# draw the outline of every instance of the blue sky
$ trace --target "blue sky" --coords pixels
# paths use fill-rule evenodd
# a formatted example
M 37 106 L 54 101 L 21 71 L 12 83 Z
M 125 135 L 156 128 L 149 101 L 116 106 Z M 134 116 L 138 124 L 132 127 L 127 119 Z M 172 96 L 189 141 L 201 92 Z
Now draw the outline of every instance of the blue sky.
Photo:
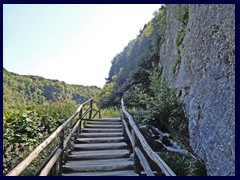
M 109 5 L 105 4 L 93 5 L 83 4 L 73 5 L 69 4 L 61 5 L 27 5 L 21 4 L 17 5 L 11 4 L 5 4 L 3 7 L 3 66 L 9 71 L 24 75 L 36 75 L 51 79 L 57 79 L 70 84 L 95 85 L 102 87 L 105 83 L 111 65 L 111 61 L 116 54 L 122 51 L 129 41 L 135 38 L 139 34 L 139 30 L 153 17 L 153 13 L 160 8 L 161 4 L 135 4 L 119 5 L 115 4 Z

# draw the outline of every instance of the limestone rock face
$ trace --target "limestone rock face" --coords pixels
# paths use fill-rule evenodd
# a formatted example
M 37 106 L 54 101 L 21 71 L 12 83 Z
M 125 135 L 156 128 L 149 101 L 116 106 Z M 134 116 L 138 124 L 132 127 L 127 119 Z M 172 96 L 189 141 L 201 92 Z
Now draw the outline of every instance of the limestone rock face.
M 189 18 L 186 26 L 176 18 L 176 10 L 184 5 L 166 5 L 167 11 L 166 21 L 167 25 L 165 42 L 160 46 L 160 67 L 164 76 L 169 82 L 171 87 L 177 89 L 179 93 L 179 100 L 183 105 L 189 121 L 190 144 L 195 152 L 204 160 L 208 171 L 208 175 L 235 175 L 235 5 L 229 5 L 225 4 L 221 5 L 214 4 L 198 5 L 187 5 L 189 8 Z M 177 45 L 177 39 L 184 28 L 185 34 L 182 43 Z

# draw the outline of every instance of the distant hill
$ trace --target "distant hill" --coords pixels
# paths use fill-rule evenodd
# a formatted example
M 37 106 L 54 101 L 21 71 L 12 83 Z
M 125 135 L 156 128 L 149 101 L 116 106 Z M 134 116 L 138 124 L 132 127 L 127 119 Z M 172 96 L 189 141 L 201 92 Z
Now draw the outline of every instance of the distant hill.
M 70 85 L 62 81 L 46 79 L 42 77 L 38 76 L 26 75 L 21 75 L 8 71 L 3 67 L 3 88 L 4 98 L 3 100 L 4 104 L 4 108 L 12 108 L 21 106 L 25 106 L 31 103 L 41 104 L 47 101 L 55 101 L 60 100 L 71 99 L 77 102 L 77 103 L 81 103 L 85 101 L 91 97 L 95 96 L 99 89 L 101 89 L 96 86 Z

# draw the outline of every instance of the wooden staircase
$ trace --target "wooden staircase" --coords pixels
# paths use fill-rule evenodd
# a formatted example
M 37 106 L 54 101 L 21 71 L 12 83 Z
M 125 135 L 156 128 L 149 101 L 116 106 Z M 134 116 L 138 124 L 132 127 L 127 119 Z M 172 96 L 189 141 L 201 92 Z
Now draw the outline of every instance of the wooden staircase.
M 63 176 L 138 176 L 134 171 L 134 162 L 130 160 L 130 152 L 127 145 L 124 140 L 122 129 L 122 122 L 120 118 L 109 118 L 107 119 L 96 119 L 88 120 L 88 123 L 84 127 L 76 140 L 75 144 L 74 149 L 68 157 L 66 162 L 63 166 Z
M 41 164 L 34 173 L 35 176 L 47 176 L 49 175 L 60 176 L 139 176 L 145 175 L 150 176 L 158 175 L 175 176 L 176 175 L 157 153 L 153 151 L 137 127 L 131 114 L 126 109 L 122 98 L 121 103 L 121 118 L 116 118 L 94 119 L 97 115 L 101 118 L 101 113 L 98 102 L 92 99 L 89 99 L 78 107 L 74 114 L 70 117 L 62 124 L 48 137 L 37 147 L 20 163 L 9 172 L 6 176 L 19 176 L 26 170 L 31 163 L 39 157 L 43 150 L 48 151 L 49 146 L 51 145 L 53 149 L 49 153 Z M 74 149 L 64 162 L 63 156 L 66 151 L 72 138 L 75 139 Z M 134 154 L 130 160 L 130 148 Z M 128 147 L 125 141 L 125 137 L 128 142 Z M 87 122 L 84 127 L 82 125 Z

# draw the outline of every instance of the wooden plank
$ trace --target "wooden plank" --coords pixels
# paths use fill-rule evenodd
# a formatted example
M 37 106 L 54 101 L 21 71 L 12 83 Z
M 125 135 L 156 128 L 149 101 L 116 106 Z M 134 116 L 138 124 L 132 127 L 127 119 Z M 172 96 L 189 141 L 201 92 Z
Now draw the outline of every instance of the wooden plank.
M 122 137 L 103 137 L 99 138 L 95 137 L 97 138 L 80 138 L 76 139 L 76 143 L 105 143 L 103 142 L 108 143 L 119 142 L 123 142 L 124 140 L 124 138 Z
M 129 150 L 127 149 L 118 149 L 114 150 L 100 150 L 84 151 L 72 151 L 70 155 L 89 155 L 87 154 L 92 155 L 96 155 L 109 154 L 113 154 L 111 153 L 116 154 L 118 153 L 123 154 L 130 154 Z
M 104 164 L 109 165 L 117 163 L 125 162 L 129 162 L 133 163 L 134 162 L 129 160 L 131 159 L 127 158 L 119 158 L 115 159 L 107 159 L 95 160 L 91 160 L 75 161 L 69 161 L 65 163 L 65 165 L 70 166 L 82 166 L 93 165 L 95 166 Z
M 96 111 L 92 117 L 93 120 L 99 112 L 100 111 Z M 93 110 L 94 110 L 94 109 L 93 108 Z
M 136 136 L 134 131 L 132 128 L 131 132 L 132 131 L 133 147 L 134 163 L 134 172 L 139 175 L 141 175 L 141 168 L 140 161 L 135 151 L 135 148 L 139 146 L 139 141 Z
M 82 115 L 82 119 L 86 118 L 85 117 L 91 110 L 89 107 Z M 88 118 L 87 120 L 89 120 Z
M 130 124 L 135 133 L 137 138 L 138 138 L 140 143 L 141 143 L 143 149 L 147 154 L 152 161 L 156 162 L 156 163 L 161 169 L 166 176 L 176 176 L 176 175 L 164 161 L 156 154 L 148 144 L 144 137 L 142 135 L 134 121 L 133 118 L 129 112 L 125 109 L 123 99 L 121 101 L 121 105 L 123 113 L 128 117 L 129 124 Z
M 140 149 L 137 147 L 135 147 L 134 150 L 139 159 L 141 164 L 147 175 L 148 176 L 154 176 L 154 174 L 149 165 L 146 158 L 144 156 Z
M 63 176 L 139 176 L 131 170 L 126 170 L 124 171 L 118 171 L 102 172 L 83 172 L 73 173 L 63 174 Z
M 68 143 L 70 139 L 74 133 L 79 127 L 81 119 L 80 121 L 79 119 L 67 137 L 64 142 L 64 150 L 66 148 Z
M 65 171 L 63 172 L 83 172 L 109 171 L 114 171 L 119 170 L 117 171 L 124 170 L 128 170 L 132 169 L 133 165 L 133 162 L 128 160 L 130 159 L 128 158 L 126 159 L 115 159 L 101 160 L 97 160 L 79 161 L 70 161 L 66 163 L 63 167 Z
M 92 111 L 93 103 L 92 98 L 90 102 L 90 106 L 89 109 L 90 107 L 89 118 L 88 117 L 89 121 L 92 117 Z
M 77 150 L 95 150 L 99 149 L 97 150 L 110 149 L 118 149 L 127 148 L 127 144 L 125 142 L 122 142 L 118 143 L 102 143 L 86 144 L 75 144 L 74 149 Z
M 106 124 L 108 125 L 102 124 L 88 124 L 84 126 L 86 127 L 84 128 L 101 128 L 99 129 L 104 128 L 108 128 L 117 129 L 121 129 L 122 127 L 122 125 L 118 124 L 120 125 L 116 124 L 118 125 L 110 125 Z
M 127 149 L 123 149 L 119 150 L 118 149 L 116 150 L 100 150 L 82 151 L 74 151 L 68 156 L 68 160 L 87 160 L 91 160 L 96 159 L 94 160 L 101 159 L 109 159 L 124 158 L 128 158 L 130 153 L 129 152 Z
M 35 174 L 35 176 L 38 176 L 41 172 L 43 169 L 47 164 L 52 157 L 58 149 L 58 145 L 50 154 L 45 160 L 44 162 Z
M 58 149 L 51 159 L 41 172 L 40 175 L 41 176 L 47 176 L 52 168 L 53 166 L 61 155 L 62 151 L 62 149 Z
M 131 144 L 133 148 L 133 141 L 132 136 L 126 123 L 124 119 L 123 120 L 123 124 L 128 137 L 131 143 Z
M 112 129 L 108 128 L 110 129 L 104 128 L 103 129 L 97 128 L 83 128 L 82 132 L 91 132 L 89 133 L 93 132 L 91 133 L 98 132 L 122 132 L 122 129 Z
M 121 119 L 119 118 L 103 118 L 99 119 L 91 119 L 91 121 L 95 121 L 108 122 L 121 122 Z
M 98 112 L 100 110 L 93 108 L 92 109 L 93 111 L 97 111 Z
M 57 174 L 58 176 L 62 174 L 62 169 L 63 159 L 64 145 L 64 129 L 60 132 L 59 137 L 59 146 L 58 144 L 59 149 L 60 149 L 62 150 L 60 155 L 59 158 L 59 163 L 58 161 L 59 165 L 58 167 L 57 165 Z M 53 166 L 55 164 L 54 162 Z
M 81 138 L 82 137 L 120 137 L 124 134 L 120 133 L 116 133 L 110 132 L 112 133 L 82 133 L 78 136 Z
M 102 121 L 88 120 L 87 124 L 91 124 L 106 125 L 122 125 L 122 122 L 118 121 L 117 122 L 115 121 Z

